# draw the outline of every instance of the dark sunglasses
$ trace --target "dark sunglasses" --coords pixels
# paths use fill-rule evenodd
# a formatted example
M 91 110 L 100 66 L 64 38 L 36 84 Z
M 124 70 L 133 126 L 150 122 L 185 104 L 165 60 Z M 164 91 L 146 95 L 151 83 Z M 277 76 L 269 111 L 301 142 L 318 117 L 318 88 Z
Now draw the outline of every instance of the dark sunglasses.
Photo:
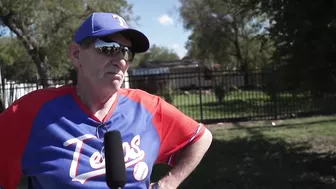
M 127 61 L 132 61 L 135 55 L 131 48 L 120 44 L 120 43 L 107 39 L 101 38 L 97 38 L 95 42 L 95 48 L 105 55 L 114 57 L 120 55 L 122 55 L 122 58 Z

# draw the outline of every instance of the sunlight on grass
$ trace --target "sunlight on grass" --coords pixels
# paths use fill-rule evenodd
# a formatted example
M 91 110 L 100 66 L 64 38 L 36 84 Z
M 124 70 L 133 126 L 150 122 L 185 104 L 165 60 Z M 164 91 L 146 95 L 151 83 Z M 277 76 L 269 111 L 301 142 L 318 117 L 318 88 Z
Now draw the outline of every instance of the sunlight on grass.
M 261 117 L 265 118 L 279 116 L 295 116 L 300 113 L 304 113 L 317 111 L 321 109 L 326 110 L 335 106 L 320 99 L 314 100 L 314 101 L 307 97 L 301 95 L 293 96 L 287 93 L 279 94 L 279 98 L 275 101 L 272 101 L 268 95 L 261 91 L 244 91 L 239 90 L 228 93 L 224 98 L 223 102 L 219 103 L 216 98 L 214 93 L 209 92 L 204 94 L 200 94 L 197 91 L 188 93 L 175 92 L 172 97 L 173 101 L 172 103 L 179 109 L 186 114 L 197 120 L 201 119 L 201 108 L 203 119 L 220 119 L 243 118 L 247 118 L 249 119 L 257 117 Z
M 290 119 L 286 120 L 274 121 L 275 125 L 274 127 L 271 123 L 273 121 L 260 121 L 244 123 L 238 123 L 232 124 L 227 127 L 222 127 L 210 126 L 211 130 L 216 138 L 220 140 L 227 140 L 227 138 L 231 139 L 237 137 L 248 137 L 255 136 L 257 132 L 258 134 L 268 138 L 279 138 L 291 141 L 309 140 L 310 139 L 322 137 L 335 137 L 335 143 L 336 141 L 336 117 L 332 116 L 318 116 L 313 118 Z

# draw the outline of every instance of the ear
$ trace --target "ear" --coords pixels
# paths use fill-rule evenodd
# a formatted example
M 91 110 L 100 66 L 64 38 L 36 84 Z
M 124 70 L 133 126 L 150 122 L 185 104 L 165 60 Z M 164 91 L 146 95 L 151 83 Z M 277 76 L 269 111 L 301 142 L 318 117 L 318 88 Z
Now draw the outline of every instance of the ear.
M 73 64 L 74 64 L 75 67 L 79 67 L 79 57 L 80 47 L 79 45 L 75 43 L 71 43 L 68 48 L 68 54 L 71 59 Z

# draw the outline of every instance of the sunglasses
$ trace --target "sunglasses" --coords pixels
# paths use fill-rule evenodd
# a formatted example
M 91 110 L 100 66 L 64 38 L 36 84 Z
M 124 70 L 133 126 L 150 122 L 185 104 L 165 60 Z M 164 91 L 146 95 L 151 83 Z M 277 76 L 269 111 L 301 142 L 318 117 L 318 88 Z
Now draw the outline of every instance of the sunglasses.
M 135 54 L 134 53 L 131 49 L 131 48 L 120 44 L 120 43 L 113 41 L 112 41 L 108 39 L 98 38 L 95 42 L 95 48 L 99 50 L 99 52 L 103 53 L 105 55 L 114 57 L 119 55 L 120 56 L 121 54 L 122 59 L 126 60 L 127 61 L 132 61 L 134 57 Z

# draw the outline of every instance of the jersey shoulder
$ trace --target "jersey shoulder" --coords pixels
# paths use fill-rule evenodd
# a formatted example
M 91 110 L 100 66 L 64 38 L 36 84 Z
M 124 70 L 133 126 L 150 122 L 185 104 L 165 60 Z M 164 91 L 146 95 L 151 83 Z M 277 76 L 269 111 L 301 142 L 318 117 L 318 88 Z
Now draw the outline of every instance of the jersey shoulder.
M 118 93 L 123 96 L 143 105 L 148 111 L 152 113 L 155 112 L 161 103 L 163 99 L 160 97 L 156 95 L 152 94 L 149 93 L 140 89 L 126 89 L 122 88 L 124 89 L 120 89 Z
M 14 110 L 20 106 L 20 108 L 39 109 L 44 104 L 49 101 L 61 96 L 72 93 L 73 90 L 74 92 L 74 88 L 71 86 L 66 86 L 68 85 L 56 88 L 49 88 L 39 89 L 31 92 L 25 95 L 14 101 L 11 106 Z

